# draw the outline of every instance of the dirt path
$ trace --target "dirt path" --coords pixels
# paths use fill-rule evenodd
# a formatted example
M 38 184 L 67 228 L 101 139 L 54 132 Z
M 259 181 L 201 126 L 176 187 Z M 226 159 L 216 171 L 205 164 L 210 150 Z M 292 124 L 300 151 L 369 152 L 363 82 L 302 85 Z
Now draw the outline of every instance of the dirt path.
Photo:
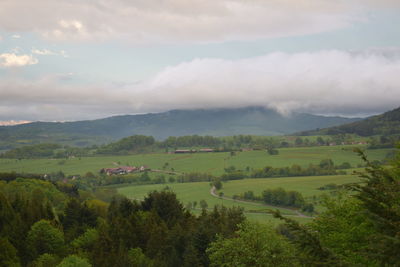
M 297 210 L 290 209 L 279 207 L 281 206 L 266 205 L 266 204 L 248 201 L 243 200 L 239 200 L 224 196 L 222 196 L 222 197 L 216 194 L 216 189 L 214 185 L 210 190 L 210 194 L 214 197 L 231 201 L 242 203 L 249 204 L 257 206 L 262 206 L 276 208 L 281 210 L 285 210 L 290 212 L 294 212 L 298 215 L 286 215 L 284 216 L 298 217 L 309 218 L 313 218 L 312 216 L 308 216 L 304 214 L 303 214 Z M 247 213 L 254 213 L 252 212 L 244 212 Z

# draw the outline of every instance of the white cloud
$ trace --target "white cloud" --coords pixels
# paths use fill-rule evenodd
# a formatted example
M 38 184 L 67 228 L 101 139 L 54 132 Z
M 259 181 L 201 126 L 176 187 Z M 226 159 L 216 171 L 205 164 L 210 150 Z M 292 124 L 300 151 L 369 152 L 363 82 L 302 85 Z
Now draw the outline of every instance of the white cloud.
M 122 0 L 107 1 L 101 0 L 88 1 L 68 0 L 38 0 L 34 1 L 16 0 L 2 0 L 0 12 L 0 28 L 7 31 L 21 31 L 36 32 L 47 38 L 55 40 L 94 40 L 125 39 L 135 43 L 196 42 L 217 42 L 233 40 L 252 40 L 258 38 L 265 38 L 309 34 L 328 31 L 348 26 L 355 21 L 365 19 L 370 8 L 383 7 L 399 7 L 399 1 L 389 0 L 376 1 L 354 0 L 350 1 L 340 0 L 336 1 L 316 0 L 218 0 L 167 0 L 163 1 L 155 0 L 134 0 L 130 1 Z
M 46 49 L 38 49 L 34 48 L 30 51 L 34 54 L 48 56 L 46 55 L 55 56 L 61 56 L 66 58 L 69 57 L 65 50 L 61 50 L 60 52 L 56 52 Z
M 37 49 L 33 48 L 31 52 L 34 54 L 41 55 L 57 55 L 57 53 L 46 49 L 39 50 L 41 49 Z
M 347 115 L 368 114 L 385 111 L 399 106 L 400 92 L 400 49 L 374 50 L 360 52 L 348 52 L 335 50 L 293 54 L 283 53 L 272 53 L 264 56 L 239 60 L 209 59 L 198 59 L 167 68 L 148 80 L 134 85 L 119 86 L 107 85 L 81 85 L 65 82 L 63 76 L 47 77 L 34 81 L 7 79 L 0 80 L 0 113 L 4 117 L 0 119 L 28 119 L 67 120 L 109 116 L 113 114 L 119 114 L 163 111 L 171 109 L 238 107 L 257 105 L 273 108 L 283 113 L 297 111 L 324 114 L 338 114 Z
M 37 64 L 38 60 L 31 55 L 18 55 L 14 53 L 2 53 L 4 54 L 0 54 L 0 67 L 21 67 L 23 66 Z
M 399 105 L 400 93 L 400 50 L 392 49 L 390 54 L 378 50 L 363 52 L 325 51 L 306 53 L 289 54 L 285 53 L 274 53 L 259 57 L 234 61 L 217 59 L 199 59 L 168 68 L 142 86 L 148 88 L 145 92 L 150 98 L 142 97 L 141 108 L 159 107 L 166 109 L 174 107 L 185 108 L 221 107 L 259 105 L 273 108 L 283 113 L 294 111 L 303 111 L 319 113 L 353 114 L 370 112 L 374 110 L 382 111 Z
M 17 39 L 21 38 L 21 36 L 17 34 L 15 34 L 11 36 L 13 39 Z

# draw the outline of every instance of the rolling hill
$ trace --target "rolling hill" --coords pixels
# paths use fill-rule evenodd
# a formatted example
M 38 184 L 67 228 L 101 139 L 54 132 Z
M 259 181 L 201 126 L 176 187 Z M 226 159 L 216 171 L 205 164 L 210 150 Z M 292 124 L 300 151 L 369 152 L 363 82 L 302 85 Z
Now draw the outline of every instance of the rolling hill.
M 298 135 L 323 135 L 348 134 L 357 134 L 361 136 L 386 135 L 400 134 L 400 106 L 399 108 L 389 111 L 379 115 L 369 117 L 365 119 L 350 123 L 321 129 L 300 132 Z
M 321 128 L 357 121 L 358 119 L 352 119 L 340 117 L 330 117 L 301 113 L 294 113 L 289 116 L 284 116 L 273 110 L 257 107 L 246 107 L 248 108 L 180 110 L 172 110 L 167 112 L 132 115 L 115 116 L 102 119 L 70 122 L 35 122 L 27 124 L 0 127 L 0 138 L 3 149 L 21 144 L 28 144 L 44 142 L 54 142 L 82 146 L 97 143 L 102 143 L 137 134 L 150 135 L 158 139 L 163 139 L 169 136 L 198 135 L 228 136 L 241 134 L 264 135 L 279 135 L 302 131 L 310 129 Z

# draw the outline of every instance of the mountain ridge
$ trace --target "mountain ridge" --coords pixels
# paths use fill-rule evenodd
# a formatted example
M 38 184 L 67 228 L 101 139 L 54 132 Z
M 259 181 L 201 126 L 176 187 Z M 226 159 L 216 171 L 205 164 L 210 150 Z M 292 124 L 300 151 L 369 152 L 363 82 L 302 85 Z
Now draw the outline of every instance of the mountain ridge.
M 305 136 L 308 135 L 324 135 L 347 134 L 356 134 L 362 136 L 387 135 L 400 134 L 400 107 L 377 115 L 371 116 L 361 120 L 345 124 L 321 129 L 311 130 L 299 132 L 296 134 Z
M 182 110 L 177 109 L 159 113 L 152 113 L 132 115 L 120 115 L 100 119 L 69 122 L 35 122 L 12 126 L 0 126 L 0 138 L 16 143 L 20 140 L 30 140 L 37 143 L 55 139 L 65 139 L 74 142 L 73 140 L 97 138 L 96 143 L 102 143 L 137 134 L 153 136 L 157 139 L 164 139 L 169 136 L 198 135 L 226 136 L 243 134 L 260 135 L 281 135 L 313 129 L 338 125 L 359 120 L 359 118 L 350 118 L 322 116 L 303 113 L 293 113 L 289 116 L 284 116 L 273 110 L 260 107 L 246 107 L 241 108 L 202 109 Z

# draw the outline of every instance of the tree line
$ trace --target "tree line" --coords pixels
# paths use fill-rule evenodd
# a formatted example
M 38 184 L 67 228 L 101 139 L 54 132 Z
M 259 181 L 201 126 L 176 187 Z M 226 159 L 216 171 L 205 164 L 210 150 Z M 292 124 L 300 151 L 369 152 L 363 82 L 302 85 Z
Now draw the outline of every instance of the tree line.
M 255 201 L 261 201 L 267 204 L 278 206 L 283 206 L 288 207 L 299 208 L 303 211 L 310 212 L 314 212 L 314 207 L 312 203 L 307 203 L 301 193 L 297 191 L 287 191 L 282 188 L 276 188 L 274 189 L 267 189 L 262 191 L 261 195 L 258 196 L 254 194 L 254 192 L 250 190 L 243 193 L 239 195 L 234 195 L 233 198 L 236 199 L 241 199 Z
M 286 138 L 278 138 L 244 135 L 225 137 L 201 136 L 196 135 L 175 137 L 170 137 L 162 141 L 155 140 L 152 136 L 138 135 L 133 135 L 108 144 L 87 146 L 88 147 L 75 147 L 71 146 L 47 143 L 22 146 L 17 148 L 11 149 L 1 154 L 0 157 L 21 159 L 30 158 L 57 158 L 80 157 L 100 155 L 123 155 L 135 153 L 144 153 L 165 151 L 163 152 L 174 151 L 180 148 L 211 148 L 216 152 L 222 152 L 239 151 L 243 149 L 265 150 L 271 155 L 275 155 L 279 153 L 278 148 L 295 147 L 316 146 L 329 145 L 333 140 L 339 144 L 347 138 L 352 138 L 344 135 L 339 135 L 328 138 L 318 137 L 315 141 L 306 137 Z

